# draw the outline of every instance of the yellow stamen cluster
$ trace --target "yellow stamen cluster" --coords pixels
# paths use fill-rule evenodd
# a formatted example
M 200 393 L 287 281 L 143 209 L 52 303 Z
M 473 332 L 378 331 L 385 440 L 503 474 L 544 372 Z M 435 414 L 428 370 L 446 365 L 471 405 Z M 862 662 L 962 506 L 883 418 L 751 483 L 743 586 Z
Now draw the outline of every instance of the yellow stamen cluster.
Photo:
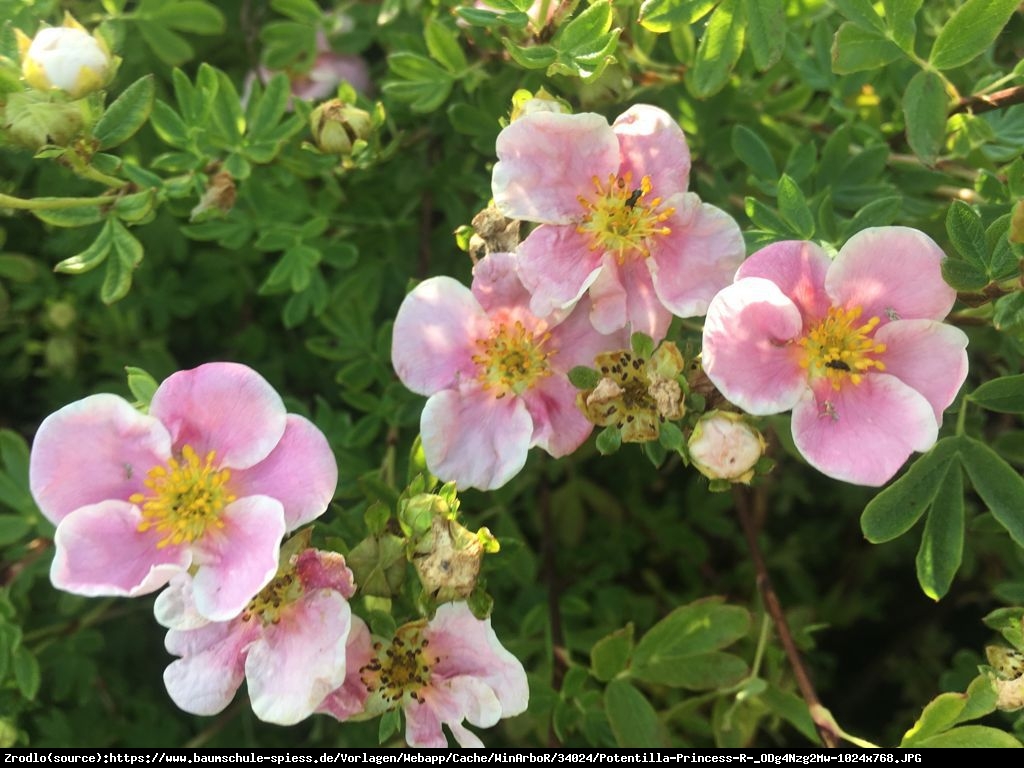
M 242 620 L 247 622 L 256 616 L 264 625 L 277 624 L 280 620 L 280 613 L 283 608 L 299 599 L 303 593 L 303 586 L 292 565 L 280 570 L 273 580 L 258 593 L 245 608 L 241 616 Z
M 831 306 L 827 316 L 802 339 L 797 343 L 805 349 L 800 361 L 801 367 L 807 369 L 812 380 L 826 376 L 834 390 L 839 390 L 843 381 L 848 379 L 855 385 L 861 384 L 865 372 L 872 370 L 885 371 L 884 363 L 872 356 L 885 352 L 886 344 L 874 342 L 872 335 L 880 321 L 878 317 L 873 317 L 862 325 L 855 325 L 862 312 L 860 306 L 849 309 Z
M 534 385 L 538 380 L 551 374 L 548 358 L 552 356 L 556 350 L 544 347 L 552 335 L 547 332 L 536 334 L 525 327 L 520 320 L 513 323 L 496 323 L 489 336 L 475 342 L 480 352 L 472 357 L 478 368 L 477 378 L 485 389 L 493 390 L 498 399 L 510 394 L 519 395 Z
M 632 258 L 647 258 L 650 254 L 650 242 L 652 238 L 668 235 L 672 230 L 663 224 L 674 212 L 674 208 L 668 207 L 659 210 L 663 198 L 646 199 L 652 190 L 650 176 L 642 176 L 639 187 L 633 188 L 631 171 L 623 175 L 609 174 L 606 185 L 595 175 L 592 180 L 596 193 L 592 201 L 580 195 L 578 199 L 585 211 L 585 217 L 577 228 L 578 232 L 589 235 L 591 239 L 590 250 L 614 253 L 620 265 Z
M 379 694 L 387 704 L 393 704 L 403 700 L 407 694 L 418 701 L 424 701 L 418 692 L 429 683 L 432 669 L 437 660 L 428 650 L 429 640 L 421 637 L 419 631 L 422 621 L 400 627 L 390 645 L 375 643 L 376 657 L 360 670 L 361 679 L 371 694 Z
M 209 527 L 223 528 L 225 523 L 219 518 L 224 508 L 236 498 L 227 486 L 231 471 L 224 469 L 217 469 L 215 465 L 215 453 L 211 450 L 202 461 L 192 448 L 187 444 L 182 450 L 180 459 L 171 458 L 165 466 L 157 466 L 149 471 L 144 485 L 151 490 L 148 494 L 136 493 L 129 498 L 130 502 L 141 506 L 143 520 L 138 527 L 139 532 L 154 528 L 165 536 L 157 544 L 159 548 L 193 542 L 201 538 Z

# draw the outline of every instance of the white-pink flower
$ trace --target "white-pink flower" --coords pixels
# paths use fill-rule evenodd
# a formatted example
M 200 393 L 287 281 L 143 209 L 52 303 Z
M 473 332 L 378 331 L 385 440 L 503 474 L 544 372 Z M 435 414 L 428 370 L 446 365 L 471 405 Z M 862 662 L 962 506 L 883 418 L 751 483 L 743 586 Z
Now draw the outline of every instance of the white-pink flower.
M 628 325 L 657 339 L 663 338 L 673 314 L 684 317 L 702 315 L 716 292 L 729 284 L 746 251 L 740 229 L 729 215 L 687 191 L 691 158 L 683 132 L 666 112 L 650 105 L 636 105 L 618 117 L 612 126 L 599 114 L 529 113 L 514 121 L 499 134 L 496 149 L 499 160 L 493 169 L 492 190 L 497 207 L 507 217 L 541 223 L 519 247 L 519 275 L 532 296 L 531 308 L 539 317 L 568 306 L 588 291 L 592 301 L 591 320 L 605 334 Z
M 171 628 L 164 642 L 169 653 L 182 657 L 170 664 L 164 672 L 165 685 L 173 701 L 185 711 L 202 716 L 221 712 L 228 705 L 245 678 L 253 711 L 260 720 L 282 725 L 294 724 L 311 715 L 326 696 L 343 684 L 346 677 L 346 649 L 355 621 L 347 599 L 356 591 L 352 576 L 341 554 L 305 549 L 283 561 L 274 579 L 234 619 L 183 629 Z M 188 592 L 175 583 L 159 597 L 179 591 L 174 601 L 181 614 L 157 611 L 162 624 L 189 626 L 192 622 Z
M 56 587 L 76 594 L 136 596 L 159 590 L 174 576 L 187 577 L 200 615 L 212 621 L 235 617 L 276 572 L 282 536 L 323 514 L 336 489 L 337 467 L 324 435 L 304 417 L 288 414 L 279 395 L 258 373 L 238 363 L 212 363 L 170 375 L 155 391 L 147 416 L 116 395 L 97 394 L 72 403 L 46 418 L 37 432 L 30 460 L 30 487 L 43 514 L 57 526 L 51 580 Z
M 829 476 L 857 484 L 878 486 L 890 479 L 913 451 L 927 451 L 935 443 L 944 410 L 953 400 L 967 374 L 966 335 L 958 329 L 940 322 L 953 306 L 957 293 L 943 281 L 940 265 L 945 254 L 926 234 L 905 227 L 878 227 L 859 232 L 850 239 L 831 262 L 821 248 L 811 242 L 789 241 L 773 244 L 752 255 L 737 272 L 736 282 L 717 295 L 710 306 L 704 327 L 703 362 L 707 375 L 725 397 L 751 414 L 763 415 L 793 410 L 792 431 L 797 448 L 810 464 Z
M 494 252 L 475 265 L 472 291 L 449 277 L 435 277 L 422 282 L 405 299 L 396 318 L 393 335 L 392 362 L 399 377 L 410 390 L 429 397 L 421 416 L 421 434 L 428 467 L 436 475 L 459 486 L 488 490 L 502 486 L 523 468 L 530 447 L 538 445 L 557 458 L 572 452 L 589 436 L 593 426 L 575 407 L 576 391 L 565 374 L 576 365 L 591 365 L 597 353 L 625 344 L 625 335 L 605 336 L 595 331 L 587 319 L 585 305 L 574 311 L 542 319 L 529 311 L 529 296 L 516 276 L 514 256 Z
M 309 101 L 317 101 L 337 95 L 338 86 L 343 82 L 349 83 L 357 92 L 367 93 L 372 89 L 369 69 L 364 59 L 358 55 L 337 53 L 333 51 L 325 34 L 321 30 L 316 37 L 316 57 L 308 72 L 285 72 L 289 79 L 293 97 Z M 246 103 L 257 76 L 266 85 L 277 72 L 265 66 L 261 66 L 247 75 L 242 102 Z
M 449 746 L 441 726 L 447 726 L 461 747 L 483 747 L 481 740 L 462 725 L 464 721 L 481 728 L 492 727 L 501 719 L 518 715 L 526 710 L 529 697 L 528 681 L 522 664 L 501 645 L 489 621 L 476 619 L 464 602 L 441 604 L 432 620 L 414 622 L 400 627 L 390 643 L 377 643 L 363 656 L 366 660 L 360 671 L 362 683 L 368 693 L 364 712 L 370 716 L 401 706 L 406 718 L 406 740 L 409 746 L 423 748 L 441 748 Z M 347 711 L 330 697 L 321 710 L 347 720 Z M 358 660 L 350 656 L 349 665 Z

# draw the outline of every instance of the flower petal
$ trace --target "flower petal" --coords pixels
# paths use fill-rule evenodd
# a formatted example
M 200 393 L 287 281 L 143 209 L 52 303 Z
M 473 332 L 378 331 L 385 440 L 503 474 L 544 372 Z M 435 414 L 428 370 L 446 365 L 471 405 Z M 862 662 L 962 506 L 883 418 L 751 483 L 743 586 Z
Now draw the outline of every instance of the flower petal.
M 67 405 L 46 418 L 37 431 L 31 453 L 29 473 L 31 491 L 43 514 L 55 525 L 75 509 L 110 499 L 127 500 L 132 494 L 146 490 L 143 484 L 147 472 L 155 466 L 164 464 L 171 454 L 171 437 L 157 419 L 140 413 L 122 398 L 108 394 L 97 394 Z
M 799 347 L 793 343 L 803 326 L 799 310 L 782 292 L 776 284 L 763 278 L 753 277 L 743 279 L 724 289 L 712 300 L 704 325 L 702 361 L 706 374 L 727 399 L 749 413 L 756 415 L 777 413 L 791 409 L 807 389 L 807 372 L 799 366 Z
M 154 602 L 154 616 L 158 624 L 169 629 L 178 630 L 191 630 L 210 625 L 209 620 L 199 614 L 195 607 L 192 592 L 192 577 L 185 571 L 181 571 L 173 576 L 165 589 L 158 594 Z M 182 651 L 176 654 L 183 655 Z
M 921 394 L 931 403 L 937 423 L 941 425 L 943 411 L 952 403 L 968 373 L 968 360 L 966 350 L 968 338 L 959 328 L 929 320 L 903 320 L 891 322 L 880 328 L 873 339 L 886 344 L 886 352 L 880 357 L 886 366 L 885 372 L 897 378 Z
M 956 292 L 943 280 L 940 263 L 946 256 L 936 243 L 924 233 L 912 228 L 890 226 L 865 229 L 857 233 L 842 247 L 826 277 L 826 289 L 836 304 L 849 308 L 856 306 L 862 307 L 864 320 L 878 316 L 883 323 L 893 319 L 943 319 L 948 313 L 956 300 Z
M 687 190 L 690 167 L 690 154 L 684 133 L 675 120 L 665 111 L 657 107 L 642 104 L 633 106 L 618 117 L 612 127 L 618 139 L 622 160 L 620 175 L 631 172 L 636 187 L 644 175 L 650 175 L 653 195 L 665 198 Z
M 407 745 L 416 748 L 448 748 L 448 742 L 442 730 L 442 723 L 435 712 L 429 705 L 414 700 L 407 703 L 404 709 L 406 720 L 406 729 L 405 736 Z
M 217 465 L 243 470 L 265 459 L 281 439 L 286 425 L 286 411 L 280 396 L 262 376 L 245 365 L 220 362 L 202 365 L 194 369 L 175 373 L 162 382 L 154 394 L 150 407 L 150 414 L 161 421 L 170 432 L 175 450 L 189 444 L 200 457 L 215 450 Z
M 744 261 L 736 273 L 736 281 L 749 277 L 761 277 L 772 281 L 798 307 L 807 324 L 824 317 L 831 305 L 831 300 L 825 290 L 825 278 L 832 262 L 822 248 L 813 242 L 793 240 L 774 243 L 759 250 Z
M 601 269 L 601 254 L 590 249 L 590 240 L 573 226 L 559 226 L 543 225 L 538 227 L 521 243 L 517 252 L 519 276 L 523 285 L 532 297 L 529 309 L 539 318 L 546 317 L 556 310 L 569 306 L 578 301 L 597 278 Z
M 334 495 L 337 484 L 338 470 L 334 455 L 324 435 L 313 423 L 301 416 L 288 414 L 286 418 L 286 429 L 280 441 L 263 461 L 247 469 L 232 472 L 230 483 L 237 496 L 265 495 L 278 500 L 283 506 L 288 531 L 294 530 L 323 514 Z
M 654 286 L 661 303 L 676 316 L 691 317 L 705 314 L 711 300 L 717 292 L 732 282 L 733 276 L 745 256 L 745 246 L 741 231 L 733 218 L 720 209 L 700 201 L 696 195 L 690 193 L 668 201 L 676 210 L 665 223 L 670 229 L 669 234 L 653 240 L 649 264 Z
M 593 424 L 584 417 L 575 404 L 578 390 L 563 375 L 555 374 L 541 380 L 532 388 L 524 393 L 522 397 L 533 423 L 532 445 L 537 445 L 556 458 L 570 454 L 584 442 L 593 430 Z
M 924 397 L 895 377 L 884 374 L 866 375 L 859 385 L 846 384 L 837 391 L 825 379 L 807 392 L 793 410 L 792 430 L 796 447 L 812 466 L 830 477 L 859 485 L 881 486 L 896 473 L 913 451 L 927 451 L 937 439 L 937 426 L 932 407 Z
M 169 651 L 184 656 L 169 665 L 164 672 L 164 683 L 171 698 L 178 707 L 187 712 L 198 715 L 213 715 L 222 711 L 232 700 L 244 677 L 245 651 L 257 633 L 257 626 L 251 623 L 232 622 L 213 624 L 198 630 L 183 632 L 171 629 L 165 642 Z
M 487 255 L 476 264 L 473 269 L 472 293 L 487 314 L 492 314 L 499 309 L 511 309 L 528 306 L 531 297 L 520 280 L 517 269 L 517 260 L 514 254 L 494 252 Z
M 117 596 L 136 596 L 150 593 L 165 585 L 174 575 L 189 567 L 190 557 L 187 547 L 176 546 L 157 547 L 164 534 L 152 529 L 142 533 L 138 529 L 143 518 L 138 507 L 125 501 L 110 500 L 81 507 L 65 517 L 58 526 L 54 538 L 55 554 L 51 569 L 51 581 L 57 589 L 88 596 L 110 595 Z
M 267 496 L 249 496 L 230 503 L 221 514 L 222 528 L 207 530 L 203 537 L 193 543 L 194 563 L 199 566 L 193 578 L 193 597 L 196 609 L 201 615 L 213 621 L 225 621 L 238 615 L 248 603 L 274 576 L 278 568 L 280 544 L 285 531 L 284 511 L 280 502 Z
M 317 711 L 332 715 L 341 722 L 363 712 L 368 694 L 367 689 L 361 678 L 361 670 L 373 657 L 372 639 L 368 627 L 359 617 L 353 616 L 351 620 L 352 624 L 346 647 L 346 673 L 344 683 L 328 695 L 319 706 Z
M 351 598 L 355 592 L 356 588 L 352 571 L 347 567 L 345 559 L 340 553 L 310 549 L 304 549 L 296 556 L 295 570 L 305 590 L 328 589 L 338 592 L 345 598 Z
M 553 353 L 549 360 L 552 369 L 560 373 L 566 373 L 574 367 L 581 365 L 594 367 L 596 355 L 615 349 L 623 349 L 629 346 L 629 331 L 623 327 L 609 334 L 603 334 L 595 329 L 590 319 L 591 311 L 591 301 L 585 297 L 556 325 L 551 328 L 549 346 Z
M 594 113 L 570 115 L 552 112 L 535 112 L 521 117 L 502 130 L 496 141 L 497 162 L 493 168 L 492 191 L 496 206 L 506 217 L 544 223 L 562 224 L 574 221 L 584 212 L 578 197 L 589 197 L 594 193 L 593 178 L 604 181 L 619 168 L 619 143 L 604 117 Z
M 395 321 L 392 346 L 392 363 L 403 384 L 417 394 L 429 395 L 452 386 L 462 377 L 472 377 L 476 369 L 472 359 L 474 352 L 473 341 L 488 324 L 487 317 L 470 290 L 452 278 L 441 276 L 423 281 L 404 299 Z
M 279 623 L 267 625 L 262 637 L 251 645 L 244 665 L 253 712 L 263 721 L 283 725 L 294 724 L 310 716 L 325 697 L 344 682 L 346 674 L 346 643 L 351 626 L 351 609 L 342 594 L 324 588 L 308 594 L 282 611 Z
M 497 399 L 487 392 L 476 388 L 468 388 L 463 391 L 445 390 L 434 395 L 426 402 L 421 419 L 421 433 L 427 464 L 433 474 L 446 481 L 455 481 L 459 488 L 473 487 L 483 490 L 492 490 L 505 484 L 521 470 L 525 463 L 533 431 L 532 419 L 522 400 L 516 396 Z

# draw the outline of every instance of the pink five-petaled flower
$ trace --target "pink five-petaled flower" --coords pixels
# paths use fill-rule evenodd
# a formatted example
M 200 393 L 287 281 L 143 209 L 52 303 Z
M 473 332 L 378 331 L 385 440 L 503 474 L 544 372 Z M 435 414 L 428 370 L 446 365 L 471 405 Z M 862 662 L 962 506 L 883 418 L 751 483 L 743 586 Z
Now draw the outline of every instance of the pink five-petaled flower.
M 37 432 L 30 461 L 30 488 L 43 514 L 57 526 L 51 580 L 56 587 L 76 594 L 133 596 L 154 592 L 178 573 L 188 578 L 198 612 L 207 619 L 220 621 L 235 617 L 276 572 L 282 535 L 321 515 L 333 496 L 337 479 L 337 464 L 323 434 L 305 418 L 287 413 L 279 395 L 257 372 L 237 363 L 212 363 L 171 375 L 156 389 L 147 416 L 116 395 L 98 393 L 71 404 L 46 418 Z
M 531 309 L 540 317 L 571 304 L 588 290 L 593 303 L 590 317 L 597 330 L 607 333 L 627 325 L 658 340 L 664 336 L 673 314 L 684 317 L 702 315 L 716 292 L 729 284 L 746 251 L 740 229 L 730 216 L 687 191 L 691 157 L 683 132 L 665 111 L 652 106 L 638 104 L 619 116 L 611 127 L 601 115 L 534 112 L 515 120 L 498 135 L 496 149 L 499 160 L 493 169 L 492 190 L 497 207 L 507 217 L 541 223 L 518 248 L 520 278 L 532 295 Z
M 169 665 L 163 675 L 170 698 L 183 710 L 198 715 L 216 715 L 228 705 L 245 678 L 254 714 L 261 720 L 282 725 L 294 724 L 311 715 L 326 696 L 343 684 L 346 678 L 346 648 L 355 620 L 347 600 L 356 591 L 352 576 L 341 554 L 305 549 L 289 556 L 287 543 L 282 552 L 282 564 L 272 581 L 253 598 L 239 616 L 228 621 L 194 625 L 188 592 L 176 581 L 160 597 L 179 591 L 173 602 L 179 612 L 164 611 L 160 622 L 172 626 L 165 639 L 166 650 L 180 658 Z
M 462 725 L 464 720 L 477 727 L 492 728 L 500 719 L 521 714 L 527 707 L 529 695 L 528 682 L 522 664 L 501 645 L 489 621 L 476 619 L 464 602 L 441 604 L 432 620 L 415 622 L 401 626 L 389 643 L 362 644 L 357 653 L 350 653 L 348 665 L 361 664 L 360 677 L 366 694 L 365 715 L 372 716 L 401 706 L 406 716 L 406 740 L 410 747 L 441 748 L 448 746 L 441 726 L 446 724 L 461 747 L 483 747 L 481 740 Z M 344 720 L 352 715 L 352 693 L 357 686 L 348 681 L 339 692 L 329 697 L 320 709 Z
M 449 277 L 435 277 L 422 282 L 405 299 L 396 318 L 393 335 L 392 362 L 399 377 L 410 390 L 429 397 L 421 416 L 421 433 L 427 464 L 434 474 L 457 485 L 488 490 L 502 486 L 523 468 L 529 448 L 538 444 L 555 457 L 567 455 L 585 441 L 593 427 L 575 407 L 576 391 L 565 374 L 576 365 L 592 365 L 596 353 L 624 344 L 623 335 L 609 337 L 596 332 L 588 321 L 584 305 L 572 312 L 541 319 L 529 311 L 529 296 L 516 276 L 514 256 L 494 252 L 475 265 L 472 291 Z
M 913 451 L 924 451 L 934 445 L 944 409 L 951 403 L 967 374 L 966 336 L 958 329 L 940 322 L 952 307 L 957 293 L 943 281 L 940 266 L 944 254 L 934 241 L 917 230 L 901 227 L 879 227 L 858 232 L 843 246 L 833 262 L 813 243 L 798 241 L 777 242 L 753 254 L 738 271 L 735 283 L 717 295 L 710 306 L 704 327 L 703 362 L 706 373 L 725 397 L 751 414 L 764 415 L 793 409 L 792 430 L 796 446 L 809 463 L 829 476 L 857 484 L 878 486 L 890 479 Z

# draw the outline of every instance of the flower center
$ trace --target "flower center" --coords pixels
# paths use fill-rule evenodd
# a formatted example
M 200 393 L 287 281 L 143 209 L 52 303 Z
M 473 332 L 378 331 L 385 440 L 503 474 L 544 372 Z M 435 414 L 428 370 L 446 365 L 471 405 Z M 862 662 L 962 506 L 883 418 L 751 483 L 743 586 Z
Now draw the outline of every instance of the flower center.
M 631 171 L 621 176 L 610 174 L 606 185 L 595 175 L 592 180 L 597 193 L 592 201 L 582 196 L 578 198 L 585 211 L 585 217 L 577 228 L 578 232 L 589 235 L 591 239 L 590 250 L 614 253 L 619 263 L 623 265 L 629 258 L 647 258 L 650 254 L 649 241 L 654 237 L 668 235 L 672 230 L 663 224 L 674 212 L 674 208 L 670 207 L 659 210 L 663 199 L 659 197 L 647 199 L 651 189 L 651 181 L 648 175 L 643 176 L 639 187 L 633 188 Z
M 157 544 L 158 548 L 192 542 L 202 537 L 209 526 L 221 528 L 225 525 L 219 517 L 224 508 L 236 498 L 226 486 L 231 474 L 228 469 L 217 469 L 215 465 L 215 452 L 210 451 L 202 461 L 191 447 L 187 444 L 182 450 L 180 459 L 170 458 L 166 466 L 157 466 L 149 470 L 144 484 L 151 492 L 134 494 L 128 499 L 131 503 L 141 505 L 143 520 L 137 528 L 141 532 L 154 528 L 165 536 Z
M 880 321 L 878 317 L 873 317 L 862 325 L 855 325 L 862 311 L 861 306 L 849 309 L 830 307 L 827 316 L 802 339 L 797 343 L 804 349 L 800 362 L 801 367 L 807 369 L 811 379 L 826 377 L 834 390 L 839 390 L 843 381 L 848 378 L 855 386 L 862 381 L 864 373 L 872 369 L 885 371 L 885 363 L 871 356 L 885 352 L 887 345 L 873 341 L 872 334 Z
M 243 611 L 241 615 L 242 620 L 248 622 L 254 617 L 259 618 L 264 625 L 277 624 L 280 620 L 280 613 L 283 608 L 299 599 L 303 593 L 303 587 L 295 571 L 294 564 L 280 570 L 273 580 L 258 593 L 249 603 Z
M 408 695 L 422 702 L 419 691 L 429 683 L 432 668 L 437 661 L 428 650 L 429 640 L 420 637 L 419 631 L 422 621 L 399 628 L 392 642 L 385 646 L 379 643 L 375 643 L 376 657 L 360 670 L 362 680 L 370 693 L 379 693 L 386 702 L 395 703 Z
M 475 342 L 480 351 L 472 358 L 479 368 L 477 378 L 483 385 L 484 389 L 492 389 L 498 399 L 510 394 L 519 395 L 534 385 L 538 380 L 552 374 L 547 360 L 556 350 L 543 348 L 550 337 L 550 333 L 535 334 L 526 328 L 519 320 L 512 324 L 495 324 L 489 336 Z

